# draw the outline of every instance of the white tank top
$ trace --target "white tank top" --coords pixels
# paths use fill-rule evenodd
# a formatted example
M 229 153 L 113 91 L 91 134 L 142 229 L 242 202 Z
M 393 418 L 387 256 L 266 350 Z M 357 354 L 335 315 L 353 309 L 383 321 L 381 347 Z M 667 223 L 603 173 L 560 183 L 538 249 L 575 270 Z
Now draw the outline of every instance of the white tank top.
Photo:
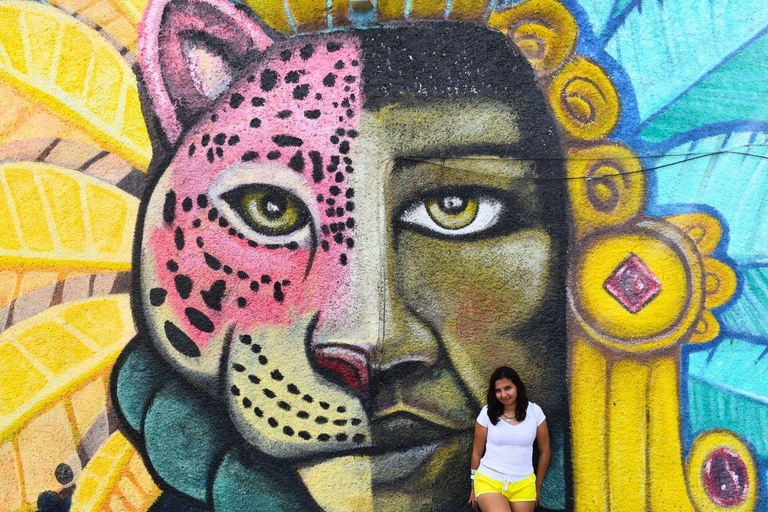
M 496 425 L 492 424 L 487 413 L 487 406 L 483 407 L 477 419 L 478 423 L 482 426 L 488 428 L 485 453 L 481 460 L 481 465 L 496 471 L 500 474 L 480 470 L 490 477 L 499 480 L 507 479 L 512 482 L 524 479 L 533 473 L 532 454 L 533 443 L 536 437 L 537 427 L 545 420 L 545 416 L 541 408 L 533 402 L 529 402 L 525 420 L 517 425 L 511 425 L 500 418 Z

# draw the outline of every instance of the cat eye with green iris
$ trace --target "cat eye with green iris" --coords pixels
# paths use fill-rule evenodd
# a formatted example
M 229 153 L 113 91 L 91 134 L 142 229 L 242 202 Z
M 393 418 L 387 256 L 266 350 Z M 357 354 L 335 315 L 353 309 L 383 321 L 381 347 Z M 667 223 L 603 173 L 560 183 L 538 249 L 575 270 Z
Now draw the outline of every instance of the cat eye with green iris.
M 454 230 L 464 228 L 469 225 L 476 219 L 479 208 L 479 202 L 478 198 L 459 194 L 451 194 L 440 197 L 427 199 L 424 203 L 429 216 L 436 224 L 445 229 Z
M 260 234 L 274 237 L 290 234 L 306 226 L 310 219 L 309 213 L 303 202 L 295 196 L 282 188 L 266 185 L 251 185 L 235 189 L 221 196 L 252 230 Z

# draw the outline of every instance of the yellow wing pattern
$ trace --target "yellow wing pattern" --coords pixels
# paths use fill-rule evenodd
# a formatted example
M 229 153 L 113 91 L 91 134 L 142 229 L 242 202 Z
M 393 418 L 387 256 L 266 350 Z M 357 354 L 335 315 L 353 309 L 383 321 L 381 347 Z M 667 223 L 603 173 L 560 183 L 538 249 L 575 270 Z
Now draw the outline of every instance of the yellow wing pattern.
M 127 295 L 86 299 L 53 307 L 5 331 L 0 338 L 0 422 L 0 510 L 14 511 L 33 507 L 39 493 L 63 487 L 56 477 L 56 470 L 62 463 L 70 467 L 75 480 L 81 470 L 77 446 L 107 407 L 107 389 L 111 367 L 121 350 L 135 334 Z
M 72 499 L 71 512 L 144 512 L 154 501 L 162 493 L 147 471 L 139 454 L 126 438 L 119 432 L 115 432 L 99 450 L 83 471 Z
M 0 140 L 6 142 L 38 138 L 42 129 L 46 135 L 89 142 L 121 157 L 141 169 L 146 169 L 151 155 L 150 143 L 141 112 L 135 76 L 119 52 L 96 31 L 54 7 L 27 1 L 9 0 L 0 4 L 0 90 L 6 106 L 0 114 Z

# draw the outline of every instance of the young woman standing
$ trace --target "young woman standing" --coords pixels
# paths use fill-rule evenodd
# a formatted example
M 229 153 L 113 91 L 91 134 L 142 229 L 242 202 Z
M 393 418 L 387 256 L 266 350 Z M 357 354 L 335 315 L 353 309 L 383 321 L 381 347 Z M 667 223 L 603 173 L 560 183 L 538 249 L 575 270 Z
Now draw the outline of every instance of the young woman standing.
M 541 487 L 551 456 L 548 428 L 544 413 L 538 405 L 528 401 L 525 386 L 517 373 L 509 367 L 499 367 L 491 374 L 487 396 L 487 404 L 481 411 L 477 419 L 471 462 L 471 473 L 474 484 L 468 501 L 476 511 L 479 505 L 482 512 L 532 512 L 539 500 Z M 538 443 L 539 455 L 537 471 L 533 471 L 532 457 L 534 440 Z

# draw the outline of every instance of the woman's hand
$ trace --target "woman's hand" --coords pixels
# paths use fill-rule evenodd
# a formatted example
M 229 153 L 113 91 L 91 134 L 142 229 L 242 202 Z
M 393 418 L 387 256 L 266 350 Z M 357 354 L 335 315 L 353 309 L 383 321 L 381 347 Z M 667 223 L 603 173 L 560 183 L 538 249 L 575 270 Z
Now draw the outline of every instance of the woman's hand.
M 469 498 L 468 502 L 472 507 L 476 512 L 478 509 L 478 504 L 475 496 L 474 487 L 472 487 Z
M 536 487 L 536 504 L 537 508 L 540 504 L 541 496 L 541 488 L 542 484 L 538 481 L 537 480 Z

